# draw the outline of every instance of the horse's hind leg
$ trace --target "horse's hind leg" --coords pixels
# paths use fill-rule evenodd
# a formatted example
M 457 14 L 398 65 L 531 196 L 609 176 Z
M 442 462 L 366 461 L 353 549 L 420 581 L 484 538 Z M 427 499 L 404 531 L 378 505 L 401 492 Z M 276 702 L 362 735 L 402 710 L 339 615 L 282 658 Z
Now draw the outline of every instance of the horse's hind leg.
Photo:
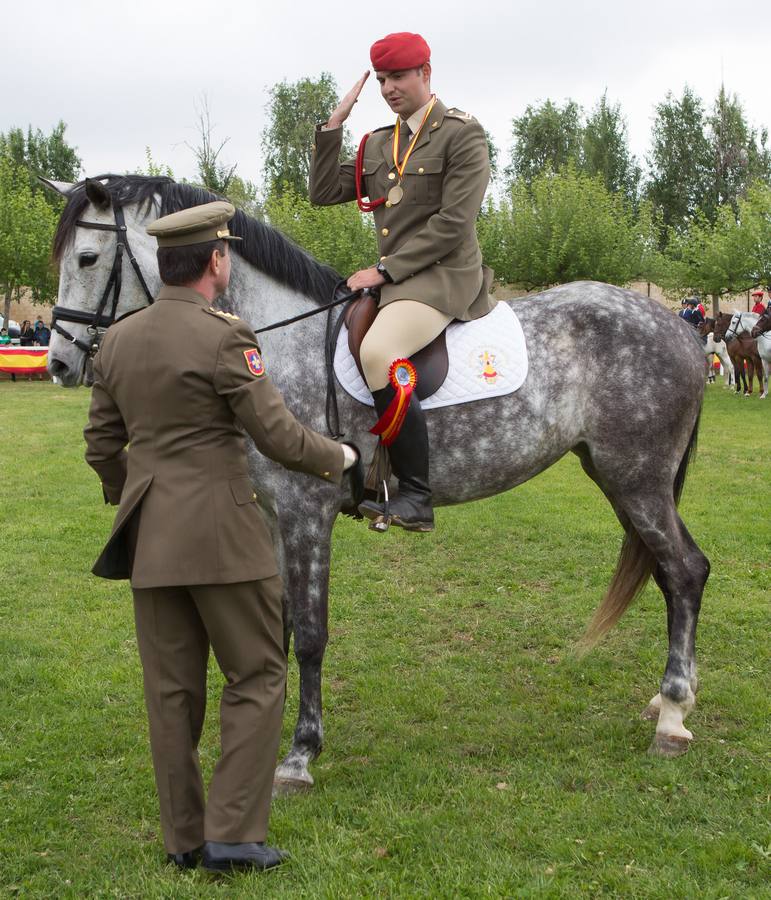
M 685 752 L 693 735 L 682 723 L 695 704 L 695 694 L 698 687 L 695 654 L 696 629 L 703 591 L 709 572 L 709 562 L 693 540 L 678 513 L 672 495 L 647 495 L 626 498 L 625 507 L 632 524 L 656 560 L 654 577 L 666 599 L 669 646 L 667 663 L 659 693 L 651 702 L 649 709 L 651 719 L 657 704 L 659 708 L 655 737 L 650 752 L 665 756 L 674 756 Z

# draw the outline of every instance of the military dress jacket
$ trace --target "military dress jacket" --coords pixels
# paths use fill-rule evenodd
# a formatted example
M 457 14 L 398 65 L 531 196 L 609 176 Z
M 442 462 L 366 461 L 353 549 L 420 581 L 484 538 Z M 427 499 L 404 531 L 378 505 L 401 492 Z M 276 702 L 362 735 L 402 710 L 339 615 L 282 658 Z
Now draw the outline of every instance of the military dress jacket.
M 489 312 L 496 303 L 488 294 L 494 273 L 483 265 L 475 227 L 490 175 L 488 146 L 484 129 L 473 117 L 437 101 L 408 160 L 402 177 L 403 199 L 396 205 L 383 204 L 373 211 L 381 260 L 394 283 L 380 287 L 380 306 L 403 298 L 420 301 L 460 320 L 472 320 Z M 355 200 L 355 161 L 339 162 L 343 128 L 325 130 L 318 125 L 311 162 L 309 192 L 311 202 L 324 206 Z M 392 146 L 394 125 L 371 132 L 364 152 L 362 195 L 373 199 L 384 197 L 398 181 Z
M 245 429 L 261 453 L 285 466 L 340 484 L 344 458 L 341 446 L 298 423 L 266 373 L 253 331 L 237 317 L 213 310 L 205 297 L 190 289 L 165 286 L 154 304 L 110 327 L 94 360 L 94 381 L 88 424 L 85 430 L 86 459 L 102 480 L 106 502 L 120 504 L 110 538 L 92 571 L 105 578 L 128 578 L 135 588 L 230 583 L 263 579 L 278 573 L 271 534 L 258 504 L 248 469 Z

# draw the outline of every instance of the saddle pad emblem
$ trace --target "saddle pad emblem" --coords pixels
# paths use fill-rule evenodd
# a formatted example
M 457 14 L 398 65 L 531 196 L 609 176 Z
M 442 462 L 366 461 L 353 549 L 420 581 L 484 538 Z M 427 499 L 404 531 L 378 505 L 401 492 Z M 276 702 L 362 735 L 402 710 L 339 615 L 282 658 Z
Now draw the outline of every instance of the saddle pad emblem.
M 265 374 L 265 367 L 259 352 L 256 348 L 243 351 L 244 356 L 249 370 L 254 376 L 259 377 Z
M 473 352 L 472 356 L 478 370 L 478 376 L 483 383 L 491 387 L 496 385 L 498 379 L 504 377 L 501 372 L 501 368 L 505 364 L 500 354 L 487 349 L 479 349 Z

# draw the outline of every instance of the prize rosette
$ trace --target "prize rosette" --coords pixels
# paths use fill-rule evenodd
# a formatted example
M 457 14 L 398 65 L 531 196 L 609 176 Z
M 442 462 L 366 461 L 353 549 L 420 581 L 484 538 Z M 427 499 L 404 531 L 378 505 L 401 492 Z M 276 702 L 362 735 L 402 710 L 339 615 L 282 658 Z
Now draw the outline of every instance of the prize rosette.
M 407 359 L 397 359 L 391 365 L 389 372 L 389 380 L 396 393 L 393 399 L 382 416 L 371 430 L 372 434 L 379 435 L 383 446 L 390 446 L 396 439 L 400 431 L 406 415 L 412 393 L 417 383 L 417 373 L 412 363 Z

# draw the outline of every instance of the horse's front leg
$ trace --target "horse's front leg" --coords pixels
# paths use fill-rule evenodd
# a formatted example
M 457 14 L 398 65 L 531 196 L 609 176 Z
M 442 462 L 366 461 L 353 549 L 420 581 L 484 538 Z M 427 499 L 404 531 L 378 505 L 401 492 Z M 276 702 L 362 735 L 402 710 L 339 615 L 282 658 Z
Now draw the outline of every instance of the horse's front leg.
M 285 553 L 285 595 L 291 615 L 294 638 L 294 649 L 300 672 L 299 711 L 291 747 L 275 771 L 274 786 L 276 793 L 287 793 L 310 788 L 314 782 L 307 766 L 321 753 L 323 743 L 321 669 L 328 637 L 327 618 L 331 532 L 337 510 L 327 491 L 316 498 L 319 502 L 311 502 L 308 494 L 287 497 L 283 505 L 290 511 L 282 522 L 282 534 Z

